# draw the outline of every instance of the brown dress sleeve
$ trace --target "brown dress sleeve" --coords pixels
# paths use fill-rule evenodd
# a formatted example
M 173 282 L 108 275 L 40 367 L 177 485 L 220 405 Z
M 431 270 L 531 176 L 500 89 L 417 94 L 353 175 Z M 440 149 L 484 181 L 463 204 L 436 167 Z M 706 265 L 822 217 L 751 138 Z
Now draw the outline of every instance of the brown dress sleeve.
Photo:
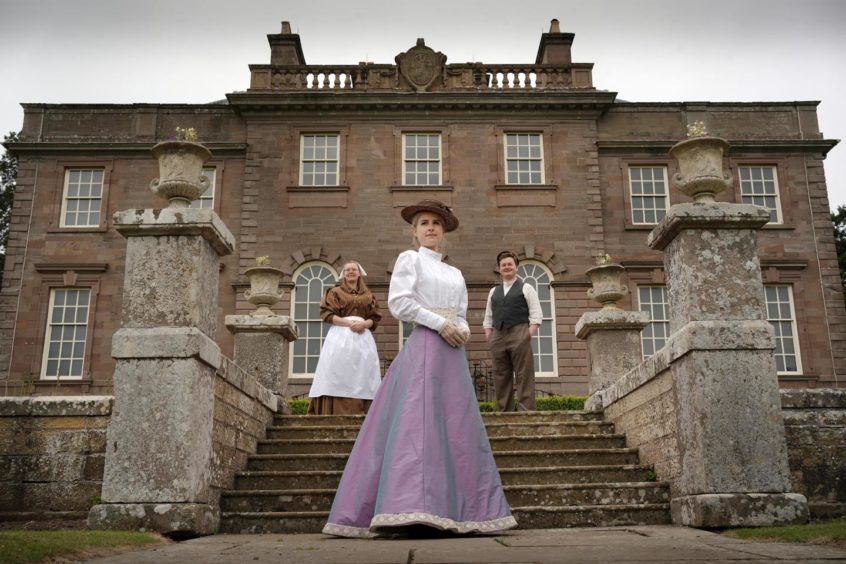
M 320 316 L 323 321 L 331 324 L 335 315 L 344 316 L 342 310 L 344 303 L 340 292 L 336 288 L 332 288 L 324 295 L 320 305 Z
M 380 312 L 379 305 L 374 295 L 368 307 L 368 311 L 366 313 L 363 318 L 372 320 L 373 324 L 370 328 L 371 331 L 375 331 L 382 317 Z

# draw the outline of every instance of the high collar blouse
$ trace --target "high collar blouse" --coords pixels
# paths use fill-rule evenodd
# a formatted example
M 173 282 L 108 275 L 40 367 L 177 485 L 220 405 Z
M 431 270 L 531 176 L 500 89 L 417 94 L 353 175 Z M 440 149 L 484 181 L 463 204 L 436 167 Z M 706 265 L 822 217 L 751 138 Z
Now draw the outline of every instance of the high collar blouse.
M 466 285 L 462 274 L 458 269 L 442 262 L 442 254 L 422 247 L 417 251 L 406 251 L 400 254 L 396 261 L 391 277 L 388 300 L 389 310 L 394 317 L 402 321 L 411 322 L 428 327 L 439 332 L 446 321 L 446 317 L 432 310 L 453 310 L 457 316 L 457 323 L 467 328 L 466 316 L 468 301 Z

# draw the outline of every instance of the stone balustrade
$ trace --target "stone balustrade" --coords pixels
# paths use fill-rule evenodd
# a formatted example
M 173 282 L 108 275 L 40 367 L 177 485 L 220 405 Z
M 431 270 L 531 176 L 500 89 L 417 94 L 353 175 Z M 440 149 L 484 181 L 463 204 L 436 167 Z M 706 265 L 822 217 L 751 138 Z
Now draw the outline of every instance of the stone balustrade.
M 251 65 L 251 91 L 294 91 L 320 92 L 406 90 L 405 84 L 397 65 L 361 63 L 357 65 Z M 444 91 L 463 90 L 499 92 L 506 90 L 552 90 L 592 88 L 591 64 L 552 65 L 548 64 L 499 64 L 466 63 L 445 65 L 440 80 L 436 80 L 430 90 Z

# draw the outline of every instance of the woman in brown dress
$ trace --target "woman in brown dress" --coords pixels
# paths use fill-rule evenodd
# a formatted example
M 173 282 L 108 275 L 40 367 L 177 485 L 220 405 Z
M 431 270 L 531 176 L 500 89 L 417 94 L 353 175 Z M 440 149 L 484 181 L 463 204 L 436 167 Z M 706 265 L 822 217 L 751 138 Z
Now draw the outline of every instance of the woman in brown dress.
M 348 261 L 344 264 L 339 284 L 327 292 L 321 301 L 320 314 L 323 321 L 332 325 L 324 341 L 310 393 L 308 415 L 327 415 L 366 414 L 381 380 L 378 355 L 372 334 L 381 319 L 378 303 L 363 281 L 363 272 L 358 262 Z

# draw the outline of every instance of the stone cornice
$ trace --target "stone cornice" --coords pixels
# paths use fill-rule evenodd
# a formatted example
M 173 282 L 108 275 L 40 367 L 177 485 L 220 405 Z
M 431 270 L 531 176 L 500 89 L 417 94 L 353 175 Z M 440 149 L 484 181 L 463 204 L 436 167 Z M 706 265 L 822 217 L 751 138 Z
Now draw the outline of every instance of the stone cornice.
M 37 272 L 41 273 L 73 271 L 79 273 L 87 272 L 96 273 L 106 272 L 109 265 L 106 263 L 71 263 L 57 262 L 55 263 L 36 263 L 34 266 Z
M 598 116 L 605 112 L 613 103 L 617 93 L 602 91 L 573 89 L 564 91 L 497 92 L 493 94 L 485 92 L 443 92 L 427 93 L 385 92 L 322 92 L 318 93 L 300 92 L 264 92 L 234 93 L 226 95 L 230 103 L 238 113 L 267 112 L 331 111 L 344 112 L 357 112 L 366 111 L 404 114 L 410 111 L 472 112 L 476 113 L 513 111 L 547 113 L 551 111 L 574 112 Z
M 160 141 L 136 142 L 83 141 L 46 141 L 6 143 L 2 144 L 12 153 L 17 156 L 35 154 L 68 155 L 85 154 L 96 152 L 118 154 L 122 156 L 139 156 L 151 159 L 151 148 Z M 211 142 L 205 142 L 202 144 L 212 152 L 213 157 L 246 155 L 247 143 Z
M 747 152 L 809 152 L 820 153 L 824 156 L 840 142 L 835 139 L 728 139 L 730 146 L 729 155 Z M 679 141 L 677 140 L 603 140 L 596 143 L 599 152 L 606 154 L 647 153 L 668 156 L 669 149 Z

